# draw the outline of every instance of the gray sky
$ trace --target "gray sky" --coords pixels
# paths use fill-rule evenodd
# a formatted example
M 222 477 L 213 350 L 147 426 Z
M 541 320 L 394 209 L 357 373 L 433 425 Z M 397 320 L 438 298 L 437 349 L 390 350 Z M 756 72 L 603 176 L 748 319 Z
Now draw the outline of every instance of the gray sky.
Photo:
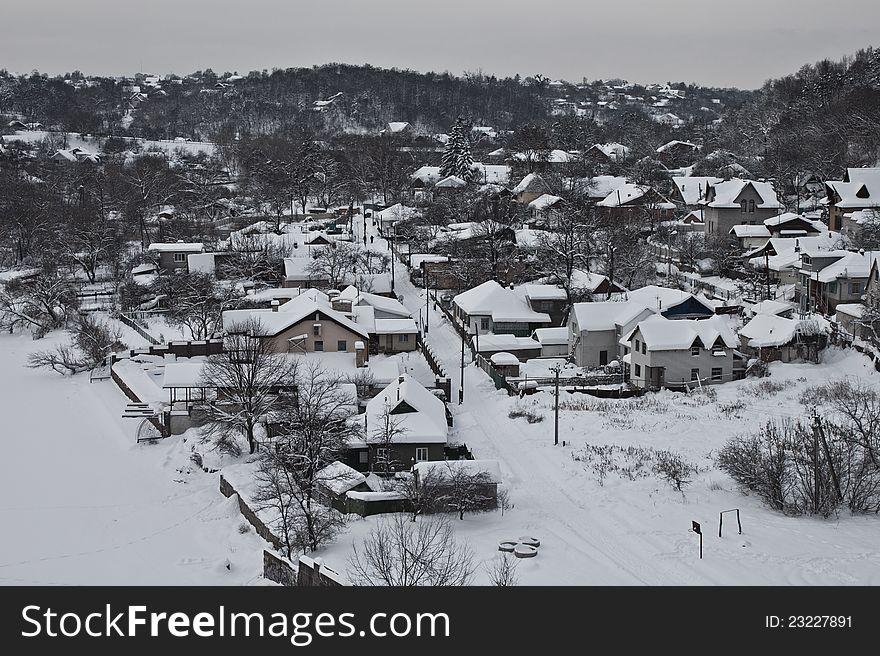
M 698 0 L 443 0 L 436 2 L 377 0 L 0 0 L 0 68 L 22 73 L 35 69 L 52 74 L 76 70 L 96 74 L 121 75 L 137 72 L 186 73 L 210 67 L 216 72 L 294 67 L 331 62 L 368 63 L 378 66 L 461 73 L 466 70 L 505 75 L 543 75 L 571 80 L 619 77 L 638 82 L 691 81 L 712 86 L 759 87 L 765 79 L 796 71 L 801 65 L 825 58 L 838 58 L 879 40 L 880 2 L 869 0 L 739 0 L 726 3 Z

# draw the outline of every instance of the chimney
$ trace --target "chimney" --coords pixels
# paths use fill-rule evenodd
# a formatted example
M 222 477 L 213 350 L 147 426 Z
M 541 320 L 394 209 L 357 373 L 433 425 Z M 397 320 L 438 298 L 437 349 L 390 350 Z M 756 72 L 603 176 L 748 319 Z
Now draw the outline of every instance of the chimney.
M 278 309 L 280 305 L 280 301 L 276 299 L 275 299 L 271 301 L 271 306 L 272 312 L 278 312 Z

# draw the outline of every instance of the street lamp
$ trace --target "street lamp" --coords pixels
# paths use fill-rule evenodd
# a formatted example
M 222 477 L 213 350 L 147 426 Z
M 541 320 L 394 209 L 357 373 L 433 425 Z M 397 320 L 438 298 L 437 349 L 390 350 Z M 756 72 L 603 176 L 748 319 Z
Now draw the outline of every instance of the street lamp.
M 460 384 L 458 393 L 459 405 L 463 404 L 464 392 L 464 364 L 465 342 L 466 329 L 462 326 L 461 337 L 461 353 L 460 376 Z
M 393 222 L 391 228 L 390 239 L 389 243 L 390 247 L 391 259 L 391 289 L 392 295 L 395 295 L 395 286 L 394 263 L 395 258 L 394 243 L 394 239 L 396 235 L 396 222 Z

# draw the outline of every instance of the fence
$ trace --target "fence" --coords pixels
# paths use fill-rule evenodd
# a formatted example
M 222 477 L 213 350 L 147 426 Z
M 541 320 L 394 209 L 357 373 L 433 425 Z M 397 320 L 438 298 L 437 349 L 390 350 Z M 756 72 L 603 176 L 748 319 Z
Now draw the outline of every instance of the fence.
M 595 387 L 605 385 L 621 385 L 626 381 L 624 373 L 618 374 L 606 374 L 587 376 L 559 377 L 559 383 L 560 387 Z M 515 385 L 521 382 L 533 382 L 538 386 L 553 386 L 556 382 L 556 377 L 523 377 L 509 379 L 510 383 Z
M 282 542 L 247 504 L 243 498 L 227 480 L 221 474 L 219 478 L 219 487 L 220 491 L 224 496 L 229 497 L 236 495 L 238 500 L 239 510 L 244 518 L 253 526 L 258 535 L 270 543 L 277 549 L 284 547 Z
M 131 328 L 152 345 L 159 345 L 160 341 L 151 335 L 145 330 L 132 318 L 123 313 L 122 312 L 119 316 L 120 321 Z
M 514 396 L 520 394 L 507 380 L 505 376 L 492 366 L 491 362 L 478 353 L 475 357 L 476 364 L 491 377 L 497 390 L 505 390 L 509 395 Z
M 189 357 L 218 355 L 224 353 L 224 343 L 222 338 L 213 338 L 208 340 L 183 341 L 152 345 L 145 348 L 131 349 L 126 353 L 122 352 L 111 354 L 111 363 L 123 358 L 130 358 L 140 355 L 163 356 L 170 353 L 178 357 L 191 358 Z

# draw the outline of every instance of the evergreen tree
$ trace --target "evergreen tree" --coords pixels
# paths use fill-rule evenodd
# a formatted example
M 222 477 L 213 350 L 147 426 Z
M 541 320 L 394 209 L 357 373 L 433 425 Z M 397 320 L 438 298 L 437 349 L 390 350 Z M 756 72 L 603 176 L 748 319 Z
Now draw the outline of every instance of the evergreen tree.
M 442 158 L 441 173 L 443 177 L 454 175 L 466 181 L 472 176 L 473 159 L 471 153 L 470 126 L 460 117 L 453 127 Z

